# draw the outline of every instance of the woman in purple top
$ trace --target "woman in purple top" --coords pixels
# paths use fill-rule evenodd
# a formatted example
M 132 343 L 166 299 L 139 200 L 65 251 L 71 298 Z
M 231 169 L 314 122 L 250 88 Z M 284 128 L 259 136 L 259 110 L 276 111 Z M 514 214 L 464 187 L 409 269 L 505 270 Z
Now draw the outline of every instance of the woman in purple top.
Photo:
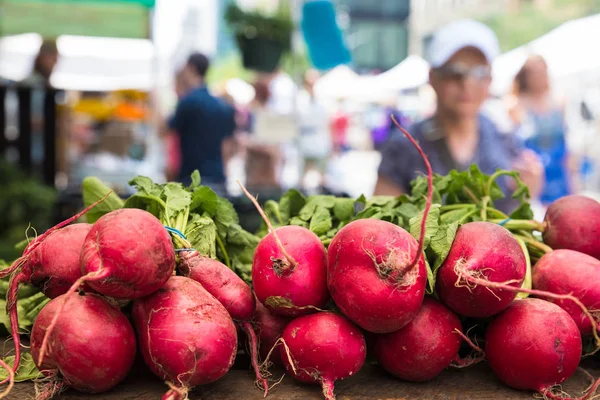
M 536 197 L 543 182 L 543 168 L 537 156 L 532 151 L 519 148 L 510 137 L 501 135 L 491 121 L 480 115 L 481 106 L 488 96 L 491 79 L 491 61 L 499 52 L 497 40 L 493 32 L 483 24 L 470 20 L 461 20 L 442 27 L 434 36 L 429 48 L 430 74 L 430 83 L 437 96 L 437 109 L 433 117 L 412 126 L 409 130 L 420 143 L 428 157 L 435 173 L 446 174 L 453 169 L 464 170 L 474 163 L 485 173 L 492 174 L 497 168 L 518 170 L 524 182 L 529 186 L 532 196 Z M 410 189 L 410 182 L 420 172 L 425 172 L 424 164 L 416 150 L 399 132 L 394 132 L 382 149 L 382 159 L 374 195 L 400 195 Z M 511 182 L 507 179 L 499 182 L 505 194 L 509 194 Z M 497 205 L 507 212 L 514 206 L 508 201 Z

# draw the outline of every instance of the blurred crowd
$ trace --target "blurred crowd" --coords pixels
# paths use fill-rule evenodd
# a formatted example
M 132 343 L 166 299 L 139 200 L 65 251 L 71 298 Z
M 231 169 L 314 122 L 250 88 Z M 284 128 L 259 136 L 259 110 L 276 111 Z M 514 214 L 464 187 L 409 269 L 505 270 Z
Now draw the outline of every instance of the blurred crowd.
M 342 195 L 398 195 L 410 190 L 410 181 L 426 170 L 419 154 L 396 127 L 395 122 L 408 129 L 419 142 L 436 173 L 445 174 L 453 169 L 463 170 L 475 163 L 487 175 L 503 168 L 518 171 L 534 200 L 543 206 L 562 196 L 582 190 L 581 179 L 594 164 L 568 147 L 569 130 L 565 112 L 565 99 L 557 98 L 552 89 L 546 60 L 533 54 L 516 74 L 512 92 L 501 98 L 490 97 L 493 59 L 500 54 L 499 42 L 490 28 L 474 20 L 459 20 L 442 27 L 434 34 L 428 48 L 427 60 L 430 66 L 428 90 L 434 93 L 432 107 L 423 106 L 423 96 L 418 89 L 398 93 L 398 97 L 376 102 L 363 102 L 359 108 L 348 98 L 323 99 L 314 90 L 322 76 L 317 70 L 309 70 L 301 76 L 290 76 L 279 69 L 271 73 L 257 73 L 251 87 L 252 101 L 240 101 L 225 88 L 209 90 L 206 78 L 211 66 L 208 57 L 199 53 L 192 53 L 176 74 L 173 84 L 178 102 L 169 116 L 158 115 L 160 135 L 152 141 L 151 128 L 133 121 L 145 119 L 143 102 L 132 101 L 106 121 L 94 127 L 94 139 L 74 122 L 70 129 L 67 161 L 76 166 L 71 170 L 72 180 L 80 182 L 85 175 L 99 175 L 110 183 L 123 186 L 133 175 L 144 174 L 156 180 L 167 179 L 189 183 L 191 173 L 198 168 L 205 183 L 224 195 L 235 194 L 237 179 L 253 190 L 268 193 L 298 187 L 309 193 L 327 192 Z M 41 48 L 31 75 L 23 84 L 50 86 L 49 78 L 58 58 L 56 46 L 46 42 Z M 41 100 L 33 93 L 33 159 L 36 163 L 41 156 Z M 515 181 L 503 177 L 498 181 L 505 194 L 514 189 Z M 499 207 L 508 211 L 515 205 L 509 197 Z
M 491 174 L 498 169 L 516 170 L 527 185 L 533 198 L 544 204 L 575 191 L 576 178 L 582 163 L 569 153 L 566 140 L 568 133 L 564 113 L 564 102 L 554 97 L 545 60 L 539 56 L 531 56 L 515 77 L 513 92 L 499 102 L 491 102 L 489 90 L 492 78 L 492 62 L 500 52 L 497 38 L 487 26 L 473 20 L 459 20 L 440 28 L 430 42 L 428 58 L 431 67 L 429 82 L 436 98 L 434 112 L 411 113 L 394 102 L 380 103 L 362 112 L 359 123 L 368 133 L 367 149 L 380 152 L 381 158 L 373 193 L 377 195 L 398 195 L 410 189 L 410 181 L 425 170 L 421 157 L 395 126 L 392 118 L 408 129 L 419 142 L 431 162 L 434 172 L 444 174 L 453 169 L 462 170 L 475 163 L 484 173 Z M 287 186 L 282 176 L 286 162 L 295 159 L 300 173 L 288 186 L 300 186 L 308 191 L 328 189 L 327 170 L 331 162 L 354 148 L 348 136 L 357 117 L 342 98 L 332 104 L 325 105 L 313 91 L 320 73 L 310 69 L 304 76 L 300 90 L 286 90 L 294 85 L 293 79 L 279 71 L 269 74 L 259 74 L 253 84 L 255 95 L 253 101 L 245 105 L 238 104 L 225 93 L 210 94 L 205 81 L 210 61 L 199 53 L 191 55 L 176 78 L 177 106 L 164 131 L 168 146 L 168 177 L 186 182 L 194 169 L 199 169 L 204 180 L 210 185 L 226 187 L 228 179 L 240 179 L 252 188 L 263 189 Z M 508 178 L 498 182 L 507 194 L 514 188 L 515 182 Z M 508 210 L 515 205 L 508 198 L 500 207 Z M 237 170 L 231 166 L 234 158 L 245 167 Z M 295 150 L 295 157 L 286 150 L 286 146 Z M 355 165 L 355 172 L 365 166 Z

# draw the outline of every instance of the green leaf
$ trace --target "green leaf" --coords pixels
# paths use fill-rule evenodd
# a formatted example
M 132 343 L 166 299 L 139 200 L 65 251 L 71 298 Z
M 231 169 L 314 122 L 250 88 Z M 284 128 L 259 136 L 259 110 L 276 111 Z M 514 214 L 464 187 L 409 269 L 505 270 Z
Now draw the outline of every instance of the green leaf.
M 439 227 L 440 204 L 432 204 L 430 211 L 427 217 L 426 225 L 425 227 L 424 248 L 428 246 L 432 237 L 432 236 L 436 234 Z M 421 231 L 421 223 L 423 219 L 424 209 L 419 215 L 410 219 L 409 224 L 409 232 L 415 239 L 419 240 L 420 235 Z
M 434 255 L 434 262 L 432 270 L 433 280 L 429 282 L 430 287 L 429 288 L 431 294 L 435 287 L 435 279 L 439 269 L 449 254 L 451 248 L 459 226 L 459 222 L 454 222 L 440 227 L 432 238 L 429 246 L 430 250 Z
M 164 202 L 158 197 L 144 193 L 136 193 L 130 197 L 125 201 L 124 208 L 135 208 L 145 210 L 147 211 L 159 219 L 164 223 L 169 223 L 165 219 L 165 213 Z
M 30 353 L 22 353 L 19 366 L 15 375 L 15 382 L 22 382 L 34 380 L 43 377 L 43 375 L 37 368 L 33 358 Z M 15 356 L 8 356 L 2 360 L 10 366 L 14 365 Z M 0 379 L 3 380 L 7 378 L 8 374 L 6 370 L 0 368 Z
M 108 186 L 104 185 L 102 181 L 95 177 L 85 177 L 82 183 L 82 193 L 84 206 L 87 207 L 105 197 L 111 190 Z M 124 207 L 124 202 L 116 193 L 112 192 L 108 197 L 89 211 L 87 212 L 86 216 L 88 223 L 94 223 L 102 216 L 108 213 Z
M 267 200 L 263 206 L 263 210 L 269 219 L 271 223 L 274 227 L 277 227 L 285 224 L 281 215 L 280 210 L 279 203 L 273 200 Z M 263 230 L 267 229 L 266 222 L 265 224 L 263 220 Z
M 197 186 L 192 193 L 191 198 L 190 212 L 195 212 L 200 213 L 205 212 L 212 216 L 217 212 L 218 202 L 217 196 L 215 192 L 209 187 L 205 186 Z
M 220 237 L 226 238 L 228 229 L 230 225 L 239 223 L 238 216 L 231 202 L 226 199 L 221 197 L 217 197 L 217 209 L 214 215 L 213 219 L 217 227 L 217 231 Z
M 293 225 L 300 226 L 304 227 L 308 229 L 309 225 L 308 222 L 307 222 L 302 219 L 298 217 L 294 217 L 290 219 L 289 224 L 289 225 Z
M 168 212 L 171 214 L 182 212 L 189 208 L 191 204 L 192 198 L 190 193 L 184 189 L 182 185 L 178 183 L 167 183 L 163 189 L 163 197 L 166 204 Z
M 353 218 L 355 209 L 355 201 L 350 198 L 341 198 L 336 200 L 333 209 L 333 213 L 335 217 L 338 221 L 349 221 Z
M 201 183 L 201 179 L 200 174 L 198 170 L 194 170 L 194 171 L 191 175 L 191 183 L 189 187 L 192 190 L 198 187 Z
M 281 198 L 279 202 L 279 210 L 282 220 L 285 224 L 293 217 L 298 216 L 301 209 L 306 205 L 306 198 L 298 190 L 292 189 L 286 192 Z
M 160 188 L 155 185 L 153 181 L 149 178 L 144 176 L 138 176 L 129 181 L 129 185 L 133 186 L 137 191 L 137 192 L 145 194 L 152 195 L 159 197 L 161 192 Z
M 529 203 L 524 202 L 515 210 L 511 213 L 510 218 L 512 219 L 527 220 L 531 220 L 534 218 L 534 214 Z
M 383 206 L 387 204 L 396 200 L 396 198 L 392 196 L 373 196 L 367 203 L 366 207 L 375 206 Z
M 187 224 L 185 234 L 192 247 L 196 249 L 201 254 L 212 258 L 216 258 L 216 236 L 217 232 L 215 224 L 211 218 L 205 216 L 201 216 L 197 214 L 193 214 Z
M 317 206 L 316 210 L 313 216 L 310 221 L 309 229 L 318 236 L 322 235 L 328 232 L 331 228 L 333 224 L 330 212 L 325 208 L 321 206 Z
M 407 221 L 415 217 L 419 214 L 419 209 L 416 205 L 409 203 L 404 203 L 395 209 L 396 214 L 402 218 Z

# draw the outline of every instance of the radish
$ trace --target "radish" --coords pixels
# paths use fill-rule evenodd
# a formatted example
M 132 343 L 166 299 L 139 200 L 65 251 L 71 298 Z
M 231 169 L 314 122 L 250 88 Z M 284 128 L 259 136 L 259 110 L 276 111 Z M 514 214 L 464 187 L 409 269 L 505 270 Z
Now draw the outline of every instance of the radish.
M 596 344 L 600 348 L 600 340 L 595 319 L 583 303 L 576 297 L 570 294 L 559 294 L 541 290 L 528 289 L 521 286 L 525 276 L 526 264 L 524 253 L 515 238 L 504 228 L 489 222 L 472 222 L 461 226 L 458 230 L 447 258 L 438 271 L 436 283 L 436 290 L 439 297 L 446 305 L 459 314 L 470 317 L 487 317 L 492 316 L 503 310 L 512 303 L 517 293 L 524 293 L 550 300 L 571 302 L 577 306 L 589 321 Z
M 545 227 L 543 234 L 543 241 L 553 249 L 568 249 L 578 251 L 596 258 L 600 260 L 600 244 L 597 238 L 600 237 L 600 203 L 593 199 L 585 196 L 577 195 L 569 195 L 561 198 L 553 202 L 547 209 L 544 221 Z
M 101 296 L 92 294 L 69 296 L 65 294 L 50 301 L 41 311 L 35 321 L 31 336 L 31 354 L 38 368 L 47 376 L 62 379 L 59 384 L 49 385 L 42 398 L 48 398 L 67 386 L 86 393 L 98 393 L 106 391 L 114 387 L 126 377 L 134 362 L 136 347 L 135 335 L 132 326 L 116 305 L 111 304 Z M 45 357 L 40 358 L 42 344 L 46 333 L 55 315 L 59 315 L 55 330 L 51 333 Z
M 577 326 L 568 313 L 556 305 L 540 299 L 530 298 L 516 301 L 492 321 L 486 333 L 486 353 L 491 368 L 501 381 L 510 387 L 521 390 L 533 390 L 541 393 L 545 398 L 554 399 L 564 398 L 552 393 L 552 387 L 560 384 L 573 375 L 580 361 L 582 348 L 581 337 Z M 584 398 L 593 395 L 600 382 L 599 380 Z
M 442 302 L 458 314 L 470 317 L 480 318 L 492 316 L 506 308 L 515 298 L 517 292 L 498 289 L 492 289 L 484 285 L 478 285 L 468 278 L 478 278 L 493 282 L 503 282 L 516 288 L 521 286 L 525 277 L 527 267 L 524 253 L 520 245 L 511 233 L 501 226 L 488 222 L 470 222 L 459 227 L 447 258 L 438 270 L 436 282 L 436 290 Z
M 416 317 L 400 330 L 386 334 L 374 335 L 374 354 L 379 364 L 389 373 L 403 380 L 415 382 L 423 382 L 433 379 L 452 363 L 456 363 L 463 367 L 466 363 L 460 359 L 458 353 L 460 348 L 462 327 L 460 321 L 456 315 L 442 304 L 430 297 L 425 297 L 423 304 Z M 483 360 L 480 357 L 477 361 Z
M 172 276 L 160 290 L 148 296 L 134 301 L 133 310 L 133 317 L 143 358 L 154 374 L 169 382 L 171 388 L 162 399 L 177 400 L 187 399 L 187 392 L 193 386 L 214 382 L 226 374 L 233 364 L 237 350 L 237 337 L 236 328 L 225 307 L 197 282 L 186 277 Z
M 250 321 L 254 314 L 256 307 L 256 301 L 251 289 L 243 280 L 224 264 L 211 258 L 202 256 L 196 251 L 179 252 L 179 269 L 183 275 L 198 282 L 226 308 L 230 315 L 240 326 L 248 337 L 252 364 L 257 380 L 265 390 L 265 397 L 268 391 L 268 381 L 262 377 L 258 363 L 258 343 L 254 329 Z
M 595 258 L 573 250 L 555 250 L 543 256 L 537 263 L 533 271 L 533 288 L 559 294 L 571 294 L 580 300 L 587 308 L 595 313 L 596 320 L 598 320 L 597 314 L 600 309 L 600 288 L 598 284 L 600 280 L 600 261 Z M 556 300 L 555 303 L 568 312 L 574 320 L 583 336 L 591 335 L 592 331 L 592 325 L 587 317 L 576 304 L 568 300 Z
M 23 255 L 13 262 L 9 268 L 0 271 L 0 279 L 11 275 L 9 289 L 7 293 L 7 302 L 6 311 L 10 317 L 12 334 L 15 347 L 15 358 L 12 372 L 16 373 L 20 362 L 20 337 L 18 331 L 18 314 L 16 306 L 18 287 L 21 283 L 30 283 L 36 285 L 46 296 L 54 298 L 66 292 L 71 285 L 81 276 L 79 257 L 85 237 L 91 228 L 89 224 L 69 224 L 81 217 L 114 192 L 110 191 L 105 196 L 75 215 L 49 229 L 44 233 L 31 241 L 24 250 Z M 7 382 L 8 378 L 0 382 L 2 384 Z
M 334 382 L 351 376 L 358 372 L 366 360 L 366 346 L 365 339 L 361 331 L 342 316 L 329 312 L 318 312 L 318 313 L 299 317 L 290 322 L 284 330 L 281 340 L 280 354 L 287 372 L 300 382 L 321 384 L 325 398 L 329 400 L 334 400 Z
M 173 273 L 175 265 L 175 254 L 170 235 L 157 218 L 148 212 L 137 209 L 118 209 L 99 218 L 87 235 L 83 245 L 81 256 L 81 270 L 83 276 L 74 283 L 64 297 L 63 308 L 68 297 L 76 291 L 82 283 L 86 283 L 94 290 L 103 295 L 119 299 L 134 299 L 151 294 L 163 286 Z M 61 313 L 60 309 L 47 330 L 45 339 L 40 350 L 40 359 L 44 356 L 47 342 Z
M 253 324 L 259 339 L 259 347 L 261 359 L 266 361 L 271 350 L 279 345 L 278 340 L 281 336 L 286 326 L 291 320 L 290 318 L 282 317 L 275 314 L 270 311 L 259 301 L 256 301 L 256 308 L 253 320 Z M 271 361 L 276 365 L 282 365 L 280 357 L 276 357 Z
M 312 232 L 304 227 L 296 226 L 284 226 L 275 230 L 255 198 L 240 184 L 240 186 L 246 195 L 253 203 L 268 226 L 270 233 L 261 240 L 256 248 L 252 266 L 252 281 L 254 290 L 259 301 L 276 314 L 283 316 L 294 317 L 317 311 L 326 306 L 330 298 L 326 285 L 327 261 L 326 250 L 320 239 Z
M 428 186 L 426 202 L 421 223 L 420 237 L 418 242 L 405 230 L 391 223 L 380 220 L 364 219 L 353 221 L 339 230 L 332 240 L 328 248 L 328 260 L 327 283 L 331 296 L 343 314 L 362 328 L 373 333 L 388 333 L 396 331 L 408 324 L 417 314 L 424 297 L 427 278 L 426 266 L 423 251 L 427 219 L 433 197 L 433 174 L 429 161 L 419 145 L 406 130 L 394 121 L 398 127 L 415 147 L 423 159 L 428 172 L 427 181 Z

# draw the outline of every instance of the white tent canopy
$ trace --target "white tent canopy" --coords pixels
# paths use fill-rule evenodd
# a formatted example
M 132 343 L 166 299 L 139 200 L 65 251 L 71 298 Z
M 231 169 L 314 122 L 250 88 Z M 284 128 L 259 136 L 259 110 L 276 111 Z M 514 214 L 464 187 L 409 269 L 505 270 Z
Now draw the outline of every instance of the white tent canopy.
M 30 72 L 36 55 L 42 42 L 41 36 L 35 33 L 24 34 L 4 37 L 0 38 L 0 78 L 4 78 L 10 80 L 19 81 L 27 77 Z
M 331 98 L 337 98 L 353 96 L 356 86 L 361 78 L 351 68 L 346 65 L 341 65 L 336 67 L 321 77 L 315 84 L 315 92 L 317 96 Z
M 411 55 L 405 59 L 394 67 L 378 75 L 364 78 L 364 83 L 374 89 L 378 90 L 397 91 L 414 88 L 418 87 L 428 82 L 430 68 L 428 62 L 418 55 Z
M 494 81 L 492 89 L 496 94 L 501 94 L 509 90 L 514 77 L 529 55 L 535 54 L 542 55 L 548 64 L 550 75 L 557 80 L 577 74 L 600 68 L 600 54 L 595 50 L 597 39 L 600 35 L 600 14 L 595 15 L 566 22 L 550 32 L 527 44 L 508 52 L 497 58 L 494 64 Z

